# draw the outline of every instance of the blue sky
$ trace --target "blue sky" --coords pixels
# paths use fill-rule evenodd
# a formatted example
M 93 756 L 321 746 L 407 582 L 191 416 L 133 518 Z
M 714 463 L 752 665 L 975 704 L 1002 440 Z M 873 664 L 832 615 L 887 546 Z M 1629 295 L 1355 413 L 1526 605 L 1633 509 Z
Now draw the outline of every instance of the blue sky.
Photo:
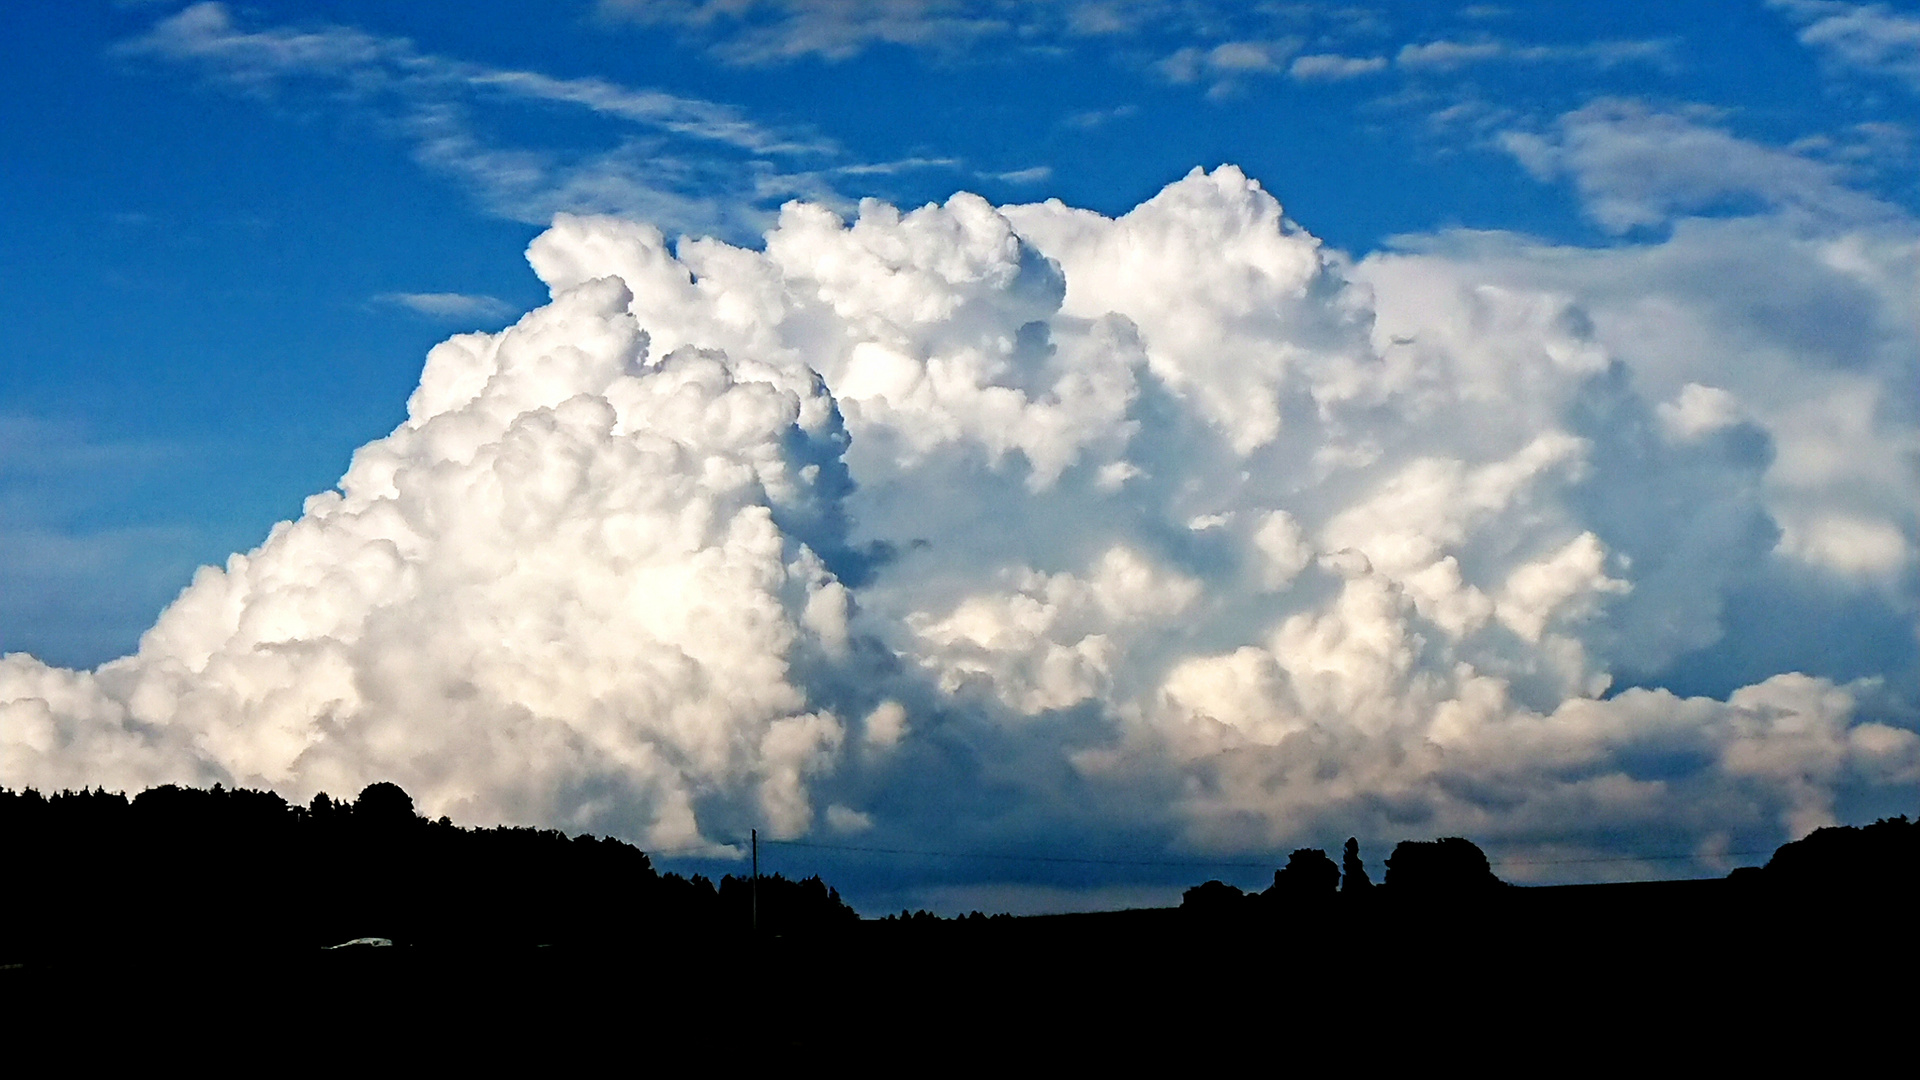
M 1799 673 L 1849 688 L 1858 716 L 1907 731 L 1915 695 L 1915 340 L 1912 238 L 1920 197 L 1913 116 L 1920 91 L 1920 9 L 1910 4 L 1711 1 L 1655 5 L 1316 3 L 612 0 L 554 4 L 176 3 L 126 1 L 12 11 L 0 66 L 0 320 L 10 339 L 0 370 L 0 650 L 79 670 L 127 655 L 199 567 L 252 548 L 340 478 L 355 450 L 402 424 L 428 349 L 455 332 L 501 329 L 550 298 L 524 254 L 557 213 L 609 214 L 756 249 L 788 200 L 812 200 L 852 217 L 869 197 L 907 209 L 972 191 L 996 206 L 1054 200 L 1116 218 L 1198 167 L 1239 166 L 1390 307 L 1435 282 L 1570 296 L 1645 407 L 1686 438 L 1747 423 L 1758 450 L 1715 474 L 1675 464 L 1664 513 L 1686 516 L 1752 488 L 1751 520 L 1699 545 L 1770 569 L 1713 579 L 1702 631 L 1648 601 L 1665 549 L 1645 503 L 1599 484 L 1569 503 L 1633 593 L 1576 636 L 1615 693 L 1631 685 L 1723 700 L 1776 674 Z M 1793 412 L 1795 361 L 1832 352 L 1830 411 Z M 1834 788 L 1856 814 L 1901 806 L 1912 778 Z M 1626 419 L 1563 423 L 1597 447 L 1599 473 Z M 938 610 L 902 601 L 900 627 L 939 630 Z M 1661 829 L 1621 824 L 1607 843 L 1646 846 Z M 1795 244 L 1809 253 L 1769 271 L 1752 254 Z M 1469 579 L 1508 557 L 1491 549 L 1458 558 Z M 1698 311 L 1711 347 L 1659 312 Z M 1703 349 L 1752 385 L 1685 364 Z M 1656 623 L 1691 645 L 1635 647 Z M 862 491 L 888 489 L 856 456 L 848 459 Z M 877 494 L 853 511 L 871 524 L 893 512 Z M 1858 439 L 1818 439 L 1850 416 L 1859 417 Z M 1034 573 L 1066 573 L 1070 563 L 1028 553 Z M 883 799 L 841 809 L 887 824 Z M 887 609 L 884 575 L 862 608 Z

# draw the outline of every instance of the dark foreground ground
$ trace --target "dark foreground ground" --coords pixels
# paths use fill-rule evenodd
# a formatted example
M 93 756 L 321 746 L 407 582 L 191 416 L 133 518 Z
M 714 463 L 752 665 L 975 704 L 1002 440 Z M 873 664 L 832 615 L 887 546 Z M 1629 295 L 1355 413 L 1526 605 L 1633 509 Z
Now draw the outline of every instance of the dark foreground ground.
M 642 1073 L 669 1063 L 717 1067 L 922 1072 L 1146 1066 L 1358 1073 L 1407 1066 L 1434 1073 L 1644 1069 L 1724 1072 L 1735 1065 L 1818 1064 L 1822 1072 L 1858 1066 L 1904 1075 L 1914 1060 L 1916 958 L 1912 896 L 1807 896 L 1716 881 L 1504 890 L 1469 902 L 1385 898 L 1206 917 L 1175 909 L 957 922 L 866 922 L 803 938 L 679 933 L 660 925 L 638 946 L 413 946 L 254 950 L 179 942 L 38 960 L 0 968 L 0 1015 L 12 1056 L 44 1048 L 77 1065 L 118 1059 L 226 1071 L 285 1072 L 320 1066 L 386 1072 L 473 1063 L 497 1068 Z

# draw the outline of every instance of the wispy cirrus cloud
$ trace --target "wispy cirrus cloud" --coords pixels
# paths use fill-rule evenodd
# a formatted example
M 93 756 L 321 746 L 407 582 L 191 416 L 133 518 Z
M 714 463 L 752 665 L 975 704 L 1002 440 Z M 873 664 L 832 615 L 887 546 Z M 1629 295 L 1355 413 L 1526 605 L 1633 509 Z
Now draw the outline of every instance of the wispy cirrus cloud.
M 1302 42 L 1296 37 L 1268 40 L 1229 40 L 1210 46 L 1185 46 L 1154 63 L 1153 69 L 1167 81 L 1174 84 L 1209 83 L 1209 94 L 1217 97 L 1230 93 L 1247 77 L 1279 74 L 1286 71 L 1288 62 L 1301 48 Z
M 93 661 L 101 638 L 132 643 L 191 571 L 206 540 L 204 523 L 171 511 L 160 495 L 137 521 L 103 522 L 102 505 L 125 497 L 128 491 L 164 491 L 203 459 L 205 449 L 148 438 L 116 437 L 75 420 L 0 413 L 0 574 L 0 654 L 24 651 L 68 661 Z M 116 582 L 111 593 L 91 587 L 102 579 Z
M 875 47 L 894 46 L 955 56 L 978 47 L 1054 47 L 1073 41 L 1126 38 L 1157 29 L 1218 36 L 1221 27 L 1286 22 L 1301 11 L 1225 3 L 1160 0 L 600 0 L 599 12 L 606 21 L 677 29 L 725 63 L 756 67 L 810 59 L 841 63 Z M 1331 19 L 1352 21 L 1352 12 L 1324 12 Z
M 1088 130 L 1099 128 L 1111 123 L 1136 116 L 1139 112 L 1138 106 L 1130 103 L 1109 108 L 1083 111 L 1073 113 L 1064 118 L 1062 122 L 1066 126 Z
M 1044 165 L 990 174 L 990 178 L 1007 183 L 1019 185 L 1041 183 L 1051 178 L 1054 170 L 1049 166 Z
M 774 63 L 810 57 L 834 61 L 846 60 L 876 45 L 897 45 L 924 48 L 959 49 L 985 38 L 1006 36 L 1030 13 L 1016 4 L 980 4 L 954 0 L 602 0 L 600 10 L 606 18 L 640 24 L 671 26 L 709 39 L 712 53 L 728 62 L 743 65 Z M 1084 25 L 1098 25 L 1101 12 L 1092 11 Z
M 540 225 L 559 212 L 602 212 L 641 216 L 687 232 L 750 236 L 771 220 L 771 208 L 790 196 L 831 197 L 819 179 L 827 169 L 856 166 L 834 142 L 808 130 L 767 126 L 726 104 L 592 78 L 560 78 L 533 71 L 492 67 L 425 52 L 405 38 L 380 36 L 347 25 L 247 28 L 220 2 L 195 4 L 158 22 L 149 32 L 117 47 L 121 56 L 185 66 L 218 85 L 271 100 L 320 100 L 352 111 L 412 145 L 416 160 L 461 182 L 489 214 Z M 609 145 L 560 147 L 517 144 L 485 133 L 477 118 L 517 107 L 571 106 L 614 126 Z
M 1498 136 L 1497 142 L 1538 179 L 1571 178 L 1589 217 L 1611 233 L 1663 224 L 1680 214 L 1763 207 L 1831 222 L 1860 222 L 1886 218 L 1893 210 L 1874 197 L 1849 187 L 1839 166 L 1784 149 L 1742 139 L 1714 123 L 1711 112 L 1696 109 L 1693 115 L 1656 111 L 1634 100 L 1604 99 L 1561 116 L 1544 132 L 1511 130 Z
M 1168 84 L 1202 86 L 1210 98 L 1230 97 L 1258 79 L 1280 77 L 1300 83 L 1338 82 L 1395 70 L 1430 77 L 1453 74 L 1478 65 L 1574 65 L 1603 70 L 1631 63 L 1673 69 L 1675 41 L 1623 39 L 1547 44 L 1480 36 L 1393 42 L 1396 21 L 1383 12 L 1309 5 L 1256 5 L 1198 0 L 1183 3 L 1041 0 L 601 0 L 599 11 L 610 22 L 675 29 L 710 55 L 732 66 L 768 66 L 809 59 L 838 63 L 851 60 L 872 47 L 892 46 L 947 58 L 993 62 L 1013 54 L 1060 55 L 1095 46 L 1123 67 L 1141 67 Z M 1459 19 L 1482 23 L 1512 13 L 1479 5 L 1454 13 Z
M 1405 71 L 1452 72 L 1474 65 L 1497 62 L 1534 64 L 1549 63 L 1571 63 L 1606 68 L 1632 63 L 1668 67 L 1673 64 L 1674 42 L 1665 39 L 1596 41 L 1573 45 L 1554 45 L 1519 43 L 1493 38 L 1480 38 L 1471 40 L 1440 39 L 1403 45 L 1394 56 L 1394 64 Z
M 992 58 L 1014 53 L 1057 53 L 1094 43 L 1117 48 L 1131 67 L 1142 49 L 1159 53 L 1147 66 L 1175 84 L 1206 82 L 1215 95 L 1232 90 L 1239 75 L 1286 73 L 1288 61 L 1309 38 L 1325 48 L 1358 36 L 1377 36 L 1386 25 L 1379 14 L 1364 9 L 1234 3 L 1227 0 L 768 0 L 601 0 L 599 11 L 608 21 L 676 29 L 726 64 L 760 66 L 810 59 L 842 63 L 874 47 L 895 46 L 950 58 Z M 1329 66 L 1308 64 L 1307 77 L 1330 78 Z
M 1397 48 L 1382 48 L 1385 29 L 1378 26 L 1357 27 L 1332 21 L 1294 22 L 1297 33 L 1262 36 L 1238 36 L 1183 45 L 1155 61 L 1151 67 L 1164 79 L 1175 84 L 1206 82 L 1215 96 L 1231 90 L 1246 77 L 1285 75 L 1297 82 L 1324 82 L 1350 79 L 1396 70 L 1410 76 L 1447 76 L 1481 65 L 1565 65 L 1604 70 L 1634 63 L 1669 70 L 1674 69 L 1676 42 L 1668 39 L 1616 39 L 1567 44 L 1541 44 L 1486 36 L 1405 41 Z M 1190 28 L 1203 36 L 1209 26 Z M 1306 52 L 1310 41 L 1318 51 Z

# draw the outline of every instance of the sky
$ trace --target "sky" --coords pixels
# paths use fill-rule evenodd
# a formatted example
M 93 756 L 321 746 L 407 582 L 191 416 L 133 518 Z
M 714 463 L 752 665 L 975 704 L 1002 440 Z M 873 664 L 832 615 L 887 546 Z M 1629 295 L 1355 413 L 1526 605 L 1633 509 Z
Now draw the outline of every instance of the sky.
M 1359 837 L 1376 871 L 1394 840 L 1469 835 L 1513 881 L 1717 875 L 1815 827 L 1920 809 L 1920 156 L 1920 7 L 1808 0 L 1653 5 L 693 0 L 438 5 L 127 2 L 13 10 L 0 49 L 0 326 L 0 784 L 48 787 L 221 781 L 306 797 L 394 779 L 429 813 L 618 834 L 683 867 L 728 871 L 757 827 L 775 869 L 825 874 L 865 910 L 1049 909 L 1165 902 L 1205 876 L 1258 887 L 1290 849 Z

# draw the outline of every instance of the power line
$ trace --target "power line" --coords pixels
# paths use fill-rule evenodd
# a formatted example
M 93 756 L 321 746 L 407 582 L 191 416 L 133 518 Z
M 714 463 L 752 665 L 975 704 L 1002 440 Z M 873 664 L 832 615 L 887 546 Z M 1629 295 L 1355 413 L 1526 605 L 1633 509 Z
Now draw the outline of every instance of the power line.
M 1710 857 L 1697 853 L 1684 854 L 1599 856 L 1557 859 L 1489 858 L 1490 862 L 1496 865 L 1553 865 L 1587 863 L 1661 861 L 1696 859 Z M 1772 854 L 1771 849 L 1721 852 L 1711 857 L 1722 858 Z
M 1253 863 L 1228 860 L 1187 860 L 1181 861 L 1138 859 L 1102 859 L 1078 857 L 974 853 L 912 849 L 899 849 L 827 844 L 801 841 L 769 839 L 761 843 L 803 848 L 883 854 L 970 859 L 1105 865 L 1210 867 L 1232 867 L 1254 869 L 1270 869 L 1272 864 L 1268 862 Z
M 1098 865 L 1265 869 L 1273 868 L 1276 861 L 1120 859 L 946 851 L 926 849 L 903 849 L 834 844 L 805 841 L 768 839 L 762 843 L 790 847 L 875 854 L 944 858 Z M 1532 859 L 1519 857 L 1489 858 L 1493 865 L 1562 865 L 1619 862 L 1675 861 L 1708 857 L 1695 853 L 1682 854 L 1593 856 L 1549 859 Z M 1745 850 L 1716 853 L 1721 858 L 1772 854 L 1771 850 Z

